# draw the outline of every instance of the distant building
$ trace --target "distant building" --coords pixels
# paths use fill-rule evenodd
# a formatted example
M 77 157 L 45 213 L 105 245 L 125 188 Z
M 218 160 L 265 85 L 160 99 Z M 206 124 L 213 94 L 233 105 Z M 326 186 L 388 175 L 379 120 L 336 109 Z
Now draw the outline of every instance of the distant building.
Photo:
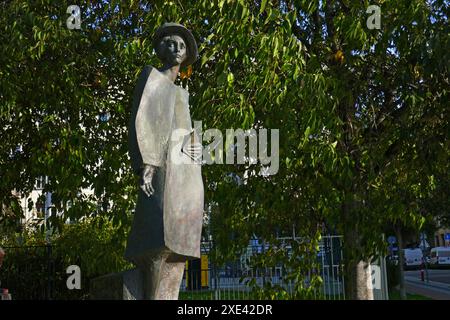
M 450 246 L 450 229 L 441 227 L 441 228 L 436 231 L 434 235 L 435 237 L 435 247 L 446 247 Z
M 44 176 L 39 176 L 36 180 L 34 187 L 30 194 L 26 195 L 22 193 L 19 194 L 20 198 L 21 207 L 24 214 L 24 217 L 21 223 L 27 225 L 34 222 L 38 222 L 39 220 L 43 220 L 45 216 L 45 195 L 43 192 L 44 187 L 48 182 L 48 177 Z
M 44 192 L 44 188 L 49 181 L 49 176 L 39 176 L 36 180 L 33 190 L 28 194 L 16 193 L 20 199 L 21 208 L 24 214 L 24 218 L 22 219 L 21 224 L 26 226 L 35 225 L 43 223 L 45 219 L 45 211 L 48 207 L 48 216 L 56 213 L 58 215 L 62 214 L 62 212 L 55 212 L 55 209 L 51 199 L 51 192 Z M 89 189 L 83 189 L 81 193 L 88 195 L 93 194 L 93 190 Z M 67 205 L 70 207 L 70 204 Z

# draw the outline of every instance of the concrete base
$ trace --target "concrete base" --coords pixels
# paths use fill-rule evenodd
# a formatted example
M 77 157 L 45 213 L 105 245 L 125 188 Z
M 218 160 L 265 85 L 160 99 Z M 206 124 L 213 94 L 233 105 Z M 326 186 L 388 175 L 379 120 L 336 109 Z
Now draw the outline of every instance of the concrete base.
M 144 298 L 143 289 L 143 273 L 136 269 L 132 269 L 123 272 L 110 274 L 93 279 L 90 284 L 90 298 L 93 300 L 141 300 Z

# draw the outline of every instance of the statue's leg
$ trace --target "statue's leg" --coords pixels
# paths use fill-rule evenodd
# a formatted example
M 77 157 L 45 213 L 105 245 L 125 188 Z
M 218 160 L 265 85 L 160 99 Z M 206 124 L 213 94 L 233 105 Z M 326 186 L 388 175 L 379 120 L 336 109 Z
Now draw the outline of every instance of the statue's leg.
M 144 300 L 156 300 L 156 293 L 158 292 L 159 280 L 160 277 L 163 259 L 163 255 L 158 254 L 150 257 L 147 257 L 145 263 L 141 264 L 138 268 L 142 271 L 144 284 L 143 286 L 144 294 Z
M 169 253 L 162 253 L 153 256 L 147 260 L 146 266 L 139 268 L 143 271 L 144 279 L 144 299 L 155 300 L 174 300 L 178 299 L 179 290 L 183 275 L 185 264 L 185 259 L 176 258 Z
M 179 291 L 185 267 L 185 260 L 181 261 L 177 260 L 173 261 L 169 256 L 164 262 L 164 265 L 162 269 L 158 291 L 155 299 L 160 300 L 178 300 Z

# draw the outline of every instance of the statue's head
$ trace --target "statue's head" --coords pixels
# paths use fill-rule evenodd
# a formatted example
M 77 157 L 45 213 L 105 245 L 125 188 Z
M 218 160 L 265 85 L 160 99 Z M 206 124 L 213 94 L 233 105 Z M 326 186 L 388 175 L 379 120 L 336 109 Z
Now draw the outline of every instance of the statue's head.
M 159 59 L 166 65 L 174 66 L 175 65 L 179 65 L 182 67 L 188 66 L 196 61 L 198 56 L 198 48 L 195 39 L 190 31 L 180 24 L 172 23 L 164 23 L 156 32 L 153 39 L 153 45 Z

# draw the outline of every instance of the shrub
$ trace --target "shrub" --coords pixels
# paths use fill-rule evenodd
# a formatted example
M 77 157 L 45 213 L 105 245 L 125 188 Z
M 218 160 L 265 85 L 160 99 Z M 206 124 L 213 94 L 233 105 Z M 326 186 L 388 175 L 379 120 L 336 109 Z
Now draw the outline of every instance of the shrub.
M 5 248 L 6 254 L 3 266 L 0 270 L 0 278 L 2 282 L 2 287 L 8 288 L 13 295 L 13 299 L 89 299 L 89 281 L 98 276 L 131 268 L 131 264 L 127 263 L 123 258 L 123 253 L 125 249 L 126 239 L 124 230 L 114 226 L 106 217 L 89 217 L 75 224 L 68 224 L 63 226 L 60 232 L 52 235 L 48 244 L 42 231 L 25 230 L 18 238 L 16 233 L 3 240 L 2 246 Z M 81 272 L 81 290 L 69 290 L 66 285 L 67 277 L 66 270 L 69 265 L 79 265 Z

